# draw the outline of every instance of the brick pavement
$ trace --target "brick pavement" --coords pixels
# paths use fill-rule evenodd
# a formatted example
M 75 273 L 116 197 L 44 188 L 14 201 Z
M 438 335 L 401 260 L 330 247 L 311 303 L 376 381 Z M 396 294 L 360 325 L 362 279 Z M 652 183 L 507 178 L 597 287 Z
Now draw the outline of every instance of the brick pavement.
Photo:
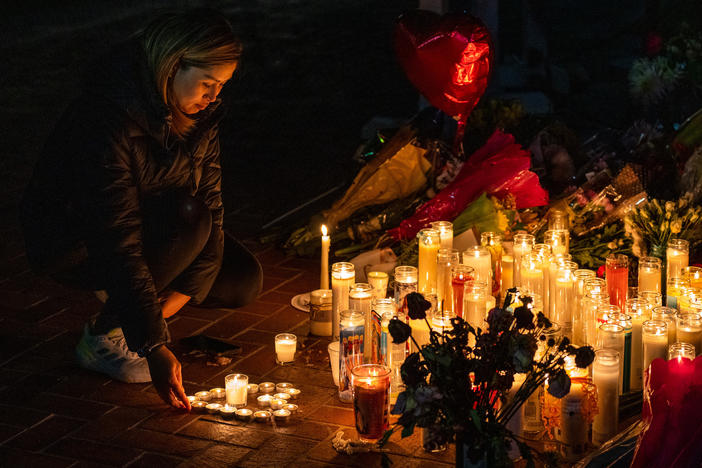
M 22 250 L 18 231 L 11 226 L 3 229 L 4 245 L 0 270 L 0 417 L 0 466 L 176 466 L 328 466 L 333 465 L 380 466 L 379 454 L 339 455 L 332 449 L 330 440 L 339 429 L 348 437 L 355 436 L 352 407 L 339 402 L 332 382 L 326 345 L 328 341 L 308 335 L 308 316 L 290 306 L 291 297 L 314 288 L 318 278 L 317 261 L 286 257 L 278 249 L 247 243 L 263 263 L 266 287 L 255 303 L 237 310 L 205 310 L 187 306 L 169 321 L 177 354 L 181 357 L 186 390 L 189 394 L 223 384 L 224 375 L 233 372 L 247 373 L 252 381 L 291 381 L 302 390 L 299 413 L 286 425 L 224 421 L 218 416 L 185 413 L 164 406 L 151 384 L 124 384 L 77 367 L 73 361 L 73 350 L 84 322 L 102 306 L 92 294 L 65 288 L 30 272 Z M 208 365 L 206 358 L 187 356 L 176 340 L 199 332 L 229 340 L 242 346 L 242 355 L 226 366 Z M 424 453 L 418 433 L 402 441 L 396 434 L 387 447 L 396 467 L 449 466 L 453 459 L 453 450 L 437 455 Z M 294 366 L 279 367 L 274 362 L 273 335 L 286 330 L 299 336 L 299 348 Z

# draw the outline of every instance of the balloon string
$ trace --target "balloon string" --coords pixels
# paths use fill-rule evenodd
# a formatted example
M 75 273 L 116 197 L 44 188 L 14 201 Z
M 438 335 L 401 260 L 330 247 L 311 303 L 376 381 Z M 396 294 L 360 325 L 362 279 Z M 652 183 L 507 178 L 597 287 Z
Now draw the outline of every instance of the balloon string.
M 460 158 L 462 151 L 462 144 L 464 136 L 468 115 L 466 114 L 464 115 L 459 115 L 454 141 L 453 147 L 453 151 L 456 156 Z

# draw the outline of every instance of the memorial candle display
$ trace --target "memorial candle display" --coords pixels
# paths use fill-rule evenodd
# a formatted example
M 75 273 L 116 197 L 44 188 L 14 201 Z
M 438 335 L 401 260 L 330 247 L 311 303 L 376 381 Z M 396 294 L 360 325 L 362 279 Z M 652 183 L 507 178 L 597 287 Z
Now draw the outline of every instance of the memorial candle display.
M 523 257 L 531 252 L 536 240 L 533 235 L 520 232 L 514 235 L 513 244 L 514 270 L 514 286 L 519 287 L 524 286 L 522 282 L 521 272 L 522 266 L 522 261 Z
M 339 337 L 339 324 L 341 311 L 349 309 L 349 292 L 351 287 L 355 282 L 355 273 L 354 264 L 347 262 L 337 262 L 332 265 L 331 279 L 332 287 L 332 339 L 336 341 Z
M 658 358 L 666 359 L 668 342 L 667 331 L 667 323 L 660 320 L 649 320 L 644 322 L 642 328 L 643 334 L 642 338 L 643 342 L 643 366 L 644 372 L 649 366 L 653 359 Z
M 349 293 L 349 309 L 358 311 L 362 313 L 364 317 L 364 344 L 371 343 L 372 337 L 372 322 L 371 309 L 372 289 L 370 285 L 366 283 L 355 283 L 352 287 Z M 364 347 L 364 361 L 370 362 L 372 351 L 372 347 L 368 345 Z
M 597 349 L 610 349 L 619 353 L 619 356 L 624 356 L 625 348 L 625 339 L 624 328 L 620 325 L 612 323 L 606 323 L 598 326 L 597 343 Z M 624 375 L 623 373 L 624 363 L 622 359 L 620 359 L 619 364 L 620 364 L 619 375 L 620 376 L 619 387 L 620 394 L 623 393 L 624 384 L 623 379 Z
M 355 367 L 352 371 L 353 379 L 353 400 L 355 423 L 359 438 L 365 442 L 374 442 L 381 438 L 389 426 L 389 409 L 390 371 L 387 367 L 375 364 L 368 364 Z
M 631 317 L 632 324 L 631 347 L 631 363 L 630 386 L 631 390 L 641 390 L 643 387 L 643 354 L 642 331 L 643 322 L 650 319 L 648 304 L 643 299 L 636 298 L 632 299 L 628 299 L 626 303 L 624 313 Z
M 310 309 L 310 333 L 317 336 L 332 337 L 332 290 L 328 289 L 319 289 L 311 292 L 309 305 Z
M 619 395 L 618 389 L 620 378 L 619 372 L 620 366 L 618 351 L 608 349 L 600 349 L 595 352 L 595 358 L 593 364 L 593 381 L 597 390 L 598 412 L 593 421 L 592 434 L 593 443 L 598 447 L 618 433 Z
M 612 254 L 607 257 L 606 262 L 606 278 L 608 294 L 610 298 L 610 303 L 617 306 L 623 311 L 627 297 L 628 281 L 628 256 L 620 254 Z
M 454 249 L 446 249 L 442 248 L 438 250 L 437 259 L 437 309 L 450 315 L 453 313 L 452 294 L 452 286 L 451 282 L 453 266 L 459 264 L 459 252 Z
M 565 458 L 570 461 L 578 460 L 586 451 L 589 440 L 589 430 L 590 426 L 586 420 L 583 408 L 586 404 L 586 386 L 592 385 L 587 382 L 587 370 L 578 368 L 571 362 L 567 362 L 573 357 L 567 356 L 565 368 L 571 380 L 571 385 L 569 393 L 560 399 L 561 409 L 560 413 L 561 417 L 560 426 L 557 431 L 557 439 L 563 443 Z
M 239 407 L 246 406 L 247 402 L 247 398 L 248 376 L 243 374 L 230 374 L 225 377 L 225 382 L 226 404 L 231 407 Z
M 677 319 L 678 311 L 675 309 L 663 306 L 657 306 L 652 309 L 650 316 L 651 320 L 662 320 L 667 323 L 668 337 L 668 345 L 671 345 L 677 341 Z
M 294 334 L 288 333 L 283 333 L 275 336 L 275 342 L 276 362 L 281 365 L 289 364 L 293 362 L 297 344 L 297 338 Z
M 381 299 L 387 297 L 387 291 L 389 279 L 389 275 L 385 272 L 379 271 L 370 271 L 367 275 L 368 282 L 372 288 L 372 293 L 374 298 Z
M 677 318 L 677 341 L 692 344 L 695 348 L 696 352 L 699 353 L 702 351 L 702 318 L 699 314 L 693 313 L 687 314 L 679 314 Z
M 445 249 L 453 249 L 453 223 L 449 221 L 435 221 L 429 224 L 431 228 L 439 231 L 440 237 L 440 248 Z
M 527 253 L 529 254 L 524 255 L 522 260 L 521 275 L 522 286 L 525 290 L 539 294 L 543 299 L 543 280 L 544 274 L 542 268 L 542 260 L 538 253 L 534 252 Z
M 692 288 L 697 288 L 702 289 L 702 268 L 694 266 L 688 266 L 683 269 L 682 278 L 688 282 Z
M 502 235 L 495 232 L 483 232 L 481 235 L 481 246 L 487 248 L 490 253 L 491 259 L 491 270 L 492 284 L 488 283 L 488 286 L 492 288 L 488 293 L 494 296 L 499 296 L 501 289 L 501 266 L 503 250 L 502 243 Z
M 475 269 L 471 266 L 463 264 L 457 264 L 452 267 L 452 275 L 451 282 L 452 290 L 453 312 L 454 316 L 465 318 L 463 309 L 464 301 L 464 292 L 466 284 L 475 281 Z M 481 280 L 481 284 L 488 284 Z
M 355 367 L 363 364 L 364 348 L 364 328 L 365 318 L 361 312 L 353 310 L 346 310 L 341 313 L 339 348 L 339 397 L 342 402 L 351 402 L 353 398 L 351 384 L 351 371 Z
M 328 271 L 329 259 L 330 237 L 327 232 L 327 227 L 324 225 L 322 225 L 321 230 L 322 235 L 321 238 L 321 260 L 320 283 L 320 289 L 329 289 L 329 273 Z
M 581 346 L 586 344 L 585 337 L 585 330 L 583 310 L 582 299 L 585 293 L 585 281 L 595 277 L 595 272 L 587 269 L 578 269 L 573 272 L 574 281 L 573 286 L 574 291 L 573 295 L 574 299 L 574 304 L 572 316 L 573 340 L 574 344 Z
M 441 245 L 439 230 L 428 228 L 420 230 L 417 234 L 419 255 L 418 253 L 418 292 L 422 294 L 431 294 L 436 292 L 437 258 L 438 251 Z
M 394 271 L 394 299 L 400 313 L 404 314 L 405 312 L 399 309 L 402 307 L 405 296 L 412 292 L 417 292 L 418 276 L 417 268 L 412 266 L 397 266 Z
M 666 254 L 666 275 L 667 279 L 679 277 L 682 277 L 684 268 L 688 266 L 689 260 L 689 241 L 682 239 L 670 239 L 667 245 Z
M 654 257 L 643 257 L 639 259 L 638 278 L 638 288 L 639 292 L 646 291 L 650 291 L 661 292 L 662 270 L 662 263 L 660 258 Z
M 473 279 L 484 282 L 488 285 L 488 290 L 486 290 L 486 294 L 491 295 L 492 293 L 491 287 L 492 283 L 492 257 L 490 252 L 486 247 L 480 246 L 474 246 L 463 252 L 462 264 L 470 266 L 474 269 Z

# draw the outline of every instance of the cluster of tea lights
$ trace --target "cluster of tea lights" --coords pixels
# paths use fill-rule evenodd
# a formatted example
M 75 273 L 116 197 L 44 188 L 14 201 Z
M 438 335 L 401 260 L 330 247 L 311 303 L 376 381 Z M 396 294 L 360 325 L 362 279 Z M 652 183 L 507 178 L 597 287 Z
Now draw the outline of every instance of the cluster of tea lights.
M 286 423 L 299 408 L 297 404 L 291 402 L 299 397 L 301 391 L 288 382 L 274 383 L 275 382 L 248 383 L 248 377 L 242 374 L 230 374 L 225 379 L 228 388 L 215 387 L 207 391 L 200 391 L 187 397 L 193 410 L 201 413 L 218 414 L 224 419 L 228 420 L 235 419 L 242 421 L 268 422 L 272 418 L 279 423 Z M 249 396 L 256 399 L 258 409 L 254 410 L 245 407 Z M 243 397 L 238 387 L 243 385 Z

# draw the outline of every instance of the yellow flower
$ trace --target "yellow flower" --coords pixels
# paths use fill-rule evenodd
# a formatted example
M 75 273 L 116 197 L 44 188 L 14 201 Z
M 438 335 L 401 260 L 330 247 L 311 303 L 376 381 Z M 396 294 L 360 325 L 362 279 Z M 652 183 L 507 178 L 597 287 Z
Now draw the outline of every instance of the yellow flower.
M 670 224 L 671 233 L 676 234 L 680 232 L 682 227 L 682 223 L 678 221 L 675 221 Z
M 506 231 L 509 225 L 509 220 L 502 210 L 497 212 L 498 229 L 503 232 Z
M 671 201 L 667 201 L 665 204 L 665 210 L 669 212 L 673 211 L 673 210 L 675 207 L 675 203 Z

